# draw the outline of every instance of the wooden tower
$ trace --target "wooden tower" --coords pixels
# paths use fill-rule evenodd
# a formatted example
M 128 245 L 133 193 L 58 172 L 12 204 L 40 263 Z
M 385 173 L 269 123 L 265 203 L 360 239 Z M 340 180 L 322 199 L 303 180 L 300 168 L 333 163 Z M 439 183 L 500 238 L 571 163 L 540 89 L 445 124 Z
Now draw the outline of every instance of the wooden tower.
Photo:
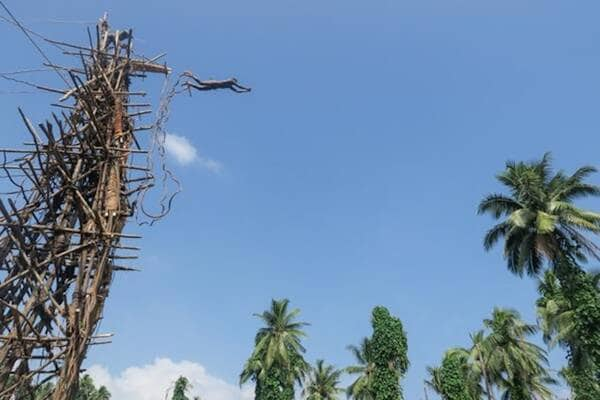
M 135 257 L 136 250 L 129 242 L 140 237 L 123 232 L 127 221 L 135 212 L 134 196 L 152 185 L 153 174 L 146 166 L 132 164 L 133 155 L 148 153 L 139 147 L 137 136 L 152 127 L 135 127 L 133 117 L 152 112 L 138 100 L 144 93 L 130 91 L 130 81 L 151 73 L 170 74 L 169 69 L 153 60 L 132 56 L 132 31 L 112 31 L 104 17 L 89 38 L 89 46 L 80 46 L 59 42 L 54 43 L 79 59 L 81 65 L 77 68 L 48 65 L 63 74 L 71 86 L 63 90 L 43 87 L 39 89 L 60 93 L 59 111 L 47 122 L 36 127 L 20 112 L 30 137 L 22 149 L 0 149 L 0 175 L 14 186 L 14 195 L 0 200 L 0 400 L 32 399 L 38 387 L 46 382 L 54 381 L 54 389 L 46 398 L 54 400 L 72 399 L 76 391 L 82 364 L 89 346 L 106 342 L 111 335 L 101 335 L 96 332 L 115 272 L 129 269 L 120 264 Z M 221 81 L 201 81 L 188 73 L 182 75 L 183 88 L 205 90 L 228 88 L 237 91 L 249 91 L 232 79 Z

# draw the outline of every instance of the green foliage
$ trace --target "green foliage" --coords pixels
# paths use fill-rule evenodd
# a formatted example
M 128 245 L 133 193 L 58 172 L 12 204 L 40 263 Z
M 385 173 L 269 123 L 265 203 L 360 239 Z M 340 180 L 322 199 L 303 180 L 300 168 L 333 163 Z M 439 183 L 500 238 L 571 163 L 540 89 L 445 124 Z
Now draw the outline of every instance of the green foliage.
M 569 367 L 563 370 L 563 375 L 571 387 L 576 400 L 600 399 L 600 332 L 598 328 L 600 319 L 600 292 L 597 285 L 597 276 L 583 272 L 579 268 L 562 265 L 557 274 L 551 271 L 547 272 L 539 285 L 540 298 L 537 303 L 540 322 L 544 334 L 544 338 L 551 347 L 558 344 L 567 350 L 568 354 Z M 556 277 L 560 272 L 562 279 Z
M 295 395 L 293 380 L 289 380 L 289 372 L 283 367 L 277 365 L 273 365 L 261 375 L 261 376 L 255 379 L 255 400 L 293 400 Z
M 518 376 L 509 381 L 506 381 L 503 385 L 503 389 L 502 400 L 547 400 L 554 399 L 552 392 L 548 389 L 548 385 L 557 383 L 554 379 L 547 376 L 539 376 L 534 374 L 530 375 Z
M 186 395 L 191 386 L 189 381 L 185 376 L 181 376 L 176 380 L 173 392 L 172 400 L 190 400 Z
M 92 378 L 86 374 L 80 380 L 78 389 L 75 396 L 74 400 L 110 400 L 111 395 L 105 386 L 96 387 Z M 49 382 L 37 388 L 35 392 L 35 400 L 47 400 L 53 391 L 55 386 Z M 22 399 L 27 399 L 31 396 L 23 396 Z
M 357 400 L 373 400 L 374 396 L 372 392 L 372 383 L 374 364 L 370 349 L 369 340 L 368 338 L 364 338 L 359 346 L 350 345 L 348 348 L 352 353 L 356 361 L 355 365 L 346 368 L 347 373 L 358 376 L 350 386 L 346 390 L 347 397 Z
M 472 371 L 478 383 L 481 379 L 487 397 L 491 400 L 493 399 L 494 382 L 493 380 L 498 374 L 496 366 L 491 364 L 491 357 L 493 353 L 494 345 L 488 338 L 484 330 L 480 330 L 470 336 L 472 341 L 472 345 L 470 351 L 470 361 L 472 364 Z M 482 391 L 481 387 L 479 387 L 478 391 Z M 479 396 L 475 396 L 477 399 Z
M 428 374 L 429 378 L 424 381 L 425 385 L 431 389 L 436 393 L 441 396 L 443 391 L 443 385 L 441 371 L 441 367 L 435 367 L 429 366 L 425 368 Z
M 406 372 L 409 364 L 407 356 L 407 339 L 401 322 L 398 318 L 391 316 L 388 310 L 384 307 L 378 306 L 373 309 L 372 318 L 373 335 L 369 343 L 370 351 L 374 366 L 371 386 L 373 395 L 375 400 L 397 400 L 403 398 L 400 384 L 400 380 Z
M 79 388 L 75 397 L 75 400 L 110 400 L 110 394 L 105 387 L 96 388 L 92 378 L 88 375 L 84 375 L 79 384 Z
M 457 352 L 450 351 L 444 356 L 439 373 L 439 393 L 443 398 L 445 400 L 476 400 L 471 397 L 469 390 L 467 357 L 466 358 Z
M 591 367 L 574 369 L 570 367 L 565 368 L 560 372 L 571 388 L 574 396 L 572 400 L 596 400 L 600 399 L 600 387 L 598 384 L 597 368 L 590 366 Z
M 584 182 L 597 169 L 587 166 L 582 167 L 569 176 L 561 171 L 553 174 L 549 155 L 545 154 L 541 161 L 526 163 L 508 162 L 505 169 L 497 178 L 509 191 L 509 195 L 499 194 L 488 195 L 480 204 L 478 212 L 491 214 L 494 218 L 503 220 L 490 229 L 484 239 L 484 248 L 489 249 L 504 237 L 504 253 L 509 270 L 520 275 L 526 272 L 531 275 L 539 275 L 546 260 L 552 269 L 554 282 L 544 282 L 552 285 L 540 289 L 541 298 L 537 305 L 545 336 L 548 341 L 559 343 L 568 350 L 569 369 L 565 375 L 573 390 L 576 400 L 587 399 L 600 383 L 600 303 L 597 282 L 582 270 L 578 263 L 585 262 L 590 255 L 598 259 L 598 248 L 585 234 L 600 234 L 600 214 L 576 207 L 573 202 L 576 198 L 600 195 L 600 187 Z M 600 398 L 596 390 L 595 397 Z
M 554 383 L 547 370 L 548 363 L 545 350 L 527 340 L 531 336 L 537 332 L 537 327 L 521 320 L 519 313 L 514 310 L 495 308 L 492 314 L 492 318 L 484 320 L 484 324 L 491 332 L 486 339 L 489 344 L 489 370 L 496 385 L 504 391 L 503 398 L 513 400 L 548 399 L 552 397 L 548 384 Z
M 371 321 L 374 333 L 370 339 L 364 338 L 359 347 L 348 346 L 356 359 L 357 364 L 346 369 L 347 373 L 359 375 L 356 379 L 347 389 L 347 396 L 357 400 L 397 400 L 402 399 L 402 392 L 400 384 L 400 380 L 406 372 L 409 364 L 407 356 L 407 339 L 401 322 L 398 318 L 391 316 L 388 310 L 381 306 L 373 308 Z
M 52 383 L 48 382 L 38 387 L 35 393 L 35 400 L 44 400 L 48 399 L 52 392 L 54 388 L 54 386 Z M 106 398 L 110 398 L 110 396 Z
M 477 400 L 481 398 L 482 391 L 480 384 L 481 375 L 474 365 L 470 362 L 471 354 L 468 349 L 458 348 L 447 350 L 444 356 L 440 367 L 428 367 L 427 370 L 430 376 L 430 380 L 426 382 L 427 386 L 434 390 L 444 400 L 452 400 L 456 399 Z
M 331 365 L 326 365 L 323 360 L 317 360 L 315 367 L 311 368 L 304 383 L 303 396 L 307 400 L 337 400 L 339 392 L 340 393 L 344 391 L 339 387 L 341 375 L 343 371 L 337 369 Z
M 300 311 L 296 309 L 288 311 L 289 300 L 272 300 L 270 309 L 260 314 L 255 315 L 265 323 L 264 327 L 260 328 L 255 338 L 255 347 L 240 376 L 240 384 L 251 380 L 255 382 L 255 400 L 292 400 L 294 396 L 294 383 L 301 381 L 309 367 L 303 357 L 305 350 L 301 343 L 301 339 L 306 335 L 303 329 L 308 323 L 295 321 Z
M 430 380 L 425 382 L 445 400 L 479 400 L 484 393 L 491 400 L 494 400 L 494 392 L 501 391 L 503 400 L 550 400 L 552 394 L 547 386 L 556 382 L 548 374 L 546 354 L 545 350 L 526 340 L 536 332 L 536 326 L 525 323 L 515 310 L 495 308 L 490 319 L 484 320 L 485 329 L 477 332 L 471 336 L 474 345 L 469 349 L 458 348 L 447 351 L 440 367 L 429 367 Z
M 541 160 L 528 163 L 522 162 L 507 162 L 505 170 L 496 177 L 509 190 L 509 195 L 495 193 L 487 196 L 480 203 L 478 213 L 487 213 L 502 221 L 490 229 L 484 237 L 484 247 L 488 250 L 504 237 L 504 254 L 510 271 L 519 275 L 526 273 L 536 275 L 541 272 L 545 260 L 554 261 L 564 255 L 583 261 L 587 255 L 595 255 L 595 245 L 583 235 L 588 232 L 600 233 L 600 214 L 578 208 L 572 204 L 574 198 L 600 195 L 600 187 L 584 182 L 586 178 L 596 170 L 592 167 L 586 166 L 579 168 L 574 174 L 567 176 L 561 171 L 554 174 L 551 168 L 551 159 L 549 154 L 545 154 Z

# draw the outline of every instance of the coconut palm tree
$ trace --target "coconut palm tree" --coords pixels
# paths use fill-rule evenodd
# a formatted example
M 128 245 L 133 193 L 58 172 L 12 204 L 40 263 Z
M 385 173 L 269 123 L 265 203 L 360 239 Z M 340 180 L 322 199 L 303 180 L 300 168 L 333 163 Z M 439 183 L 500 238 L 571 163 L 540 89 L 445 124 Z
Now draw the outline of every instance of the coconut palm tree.
M 539 324 L 542 331 L 545 342 L 552 348 L 557 344 L 566 345 L 569 343 L 576 343 L 581 339 L 577 335 L 574 315 L 574 311 L 569 302 L 566 298 L 554 272 L 549 270 L 545 272 L 543 277 L 538 284 L 538 292 L 540 296 L 537 302 L 537 309 Z M 578 345 L 573 348 L 581 348 Z
M 502 382 L 501 386 L 503 390 L 501 400 L 539 400 L 554 399 L 554 396 L 547 386 L 556 384 L 558 382 L 549 376 L 530 375 L 532 376 Z
M 491 364 L 491 359 L 492 347 L 490 342 L 485 334 L 484 330 L 480 330 L 470 336 L 471 338 L 472 344 L 470 352 L 474 374 L 480 376 L 485 388 L 485 393 L 489 400 L 495 400 L 494 391 L 493 387 L 494 383 L 492 379 L 498 374 L 496 366 Z
M 265 326 L 259 329 L 256 337 L 255 354 L 263 354 L 264 367 L 268 369 L 276 362 L 285 366 L 289 366 L 293 357 L 304 353 L 305 349 L 301 343 L 301 339 L 307 335 L 302 329 L 309 323 L 295 321 L 300 312 L 299 308 L 288 311 L 289 301 L 287 298 L 282 300 L 272 300 L 271 309 L 255 315 L 263 321 Z
M 495 193 L 487 196 L 481 201 L 478 210 L 479 215 L 486 213 L 501 221 L 490 229 L 484 237 L 484 248 L 490 250 L 500 239 L 504 239 L 504 254 L 510 271 L 519 275 L 525 274 L 536 275 L 541 272 L 545 259 L 555 264 L 565 255 L 582 261 L 588 256 L 598 257 L 598 247 L 584 235 L 587 233 L 600 234 L 600 214 L 576 207 L 572 202 L 577 198 L 600 195 L 600 187 L 585 182 L 586 178 L 597 170 L 592 166 L 581 167 L 568 177 L 561 171 L 552 173 L 550 153 L 546 153 L 540 161 L 530 162 L 507 162 L 505 170 L 496 177 L 509 191 L 508 195 Z
M 441 372 L 440 367 L 427 366 L 426 369 L 430 380 L 425 380 L 425 385 L 434 391 L 437 395 L 442 395 L 443 391 Z
M 240 376 L 240 384 L 252 380 L 256 382 L 256 397 L 265 390 L 270 391 L 268 387 L 277 392 L 286 392 L 286 397 L 293 396 L 293 390 L 294 382 L 300 382 L 309 367 L 303 357 L 305 350 L 301 343 L 301 339 L 306 336 L 303 329 L 308 323 L 295 321 L 301 310 L 297 309 L 289 310 L 289 299 L 272 300 L 270 309 L 255 315 L 264 322 L 264 326 L 260 328 L 255 338 L 255 347 Z M 265 398 L 270 397 L 265 394 Z
M 343 371 L 337 369 L 331 365 L 326 365 L 322 359 L 316 361 L 316 366 L 311 368 L 305 381 L 302 393 L 303 397 L 307 400 L 336 400 L 338 396 L 344 390 L 339 387 L 341 374 L 342 375 Z
M 552 394 L 547 385 L 555 382 L 550 376 L 547 369 L 548 362 L 545 350 L 526 339 L 537 332 L 537 327 L 521 320 L 519 313 L 514 310 L 495 308 L 490 319 L 484 320 L 484 324 L 490 332 L 486 340 L 489 344 L 489 370 L 496 385 L 505 390 L 506 399 L 515 400 L 526 400 L 534 398 L 541 400 L 550 399 Z
M 577 207 L 572 203 L 578 198 L 600 195 L 600 187 L 587 183 L 586 179 L 597 170 L 589 166 L 581 167 L 570 176 L 562 172 L 552 173 L 550 155 L 546 153 L 541 160 L 527 163 L 521 162 L 508 162 L 505 170 L 496 177 L 509 190 L 508 194 L 490 194 L 481 201 L 478 212 L 490 214 L 499 222 L 488 231 L 484 238 L 484 247 L 489 250 L 502 239 L 504 240 L 504 253 L 509 271 L 519 275 L 539 275 L 546 261 L 555 273 L 564 301 L 564 311 L 571 310 L 576 331 L 569 333 L 568 349 L 569 373 L 567 379 L 572 387 L 577 399 L 587 399 L 592 388 L 589 379 L 596 380 L 595 386 L 600 387 L 600 337 L 597 328 L 600 324 L 600 297 L 596 284 L 578 264 L 590 256 L 598 259 L 599 249 L 586 235 L 600 233 L 600 214 Z M 577 358 L 577 354 L 588 354 L 591 362 L 582 364 Z M 551 304 L 543 313 L 547 316 L 557 315 Z M 554 326 L 556 321 L 546 323 L 547 327 Z M 553 334 L 559 334 L 557 330 L 549 330 Z M 594 396 L 600 396 L 600 389 Z
M 375 365 L 374 364 L 370 350 L 369 339 L 365 337 L 362 341 L 359 346 L 350 345 L 347 348 L 353 355 L 356 361 L 355 365 L 346 368 L 347 373 L 358 376 L 351 385 L 347 388 L 346 393 L 348 397 L 357 400 L 371 400 L 375 398 L 371 387 Z

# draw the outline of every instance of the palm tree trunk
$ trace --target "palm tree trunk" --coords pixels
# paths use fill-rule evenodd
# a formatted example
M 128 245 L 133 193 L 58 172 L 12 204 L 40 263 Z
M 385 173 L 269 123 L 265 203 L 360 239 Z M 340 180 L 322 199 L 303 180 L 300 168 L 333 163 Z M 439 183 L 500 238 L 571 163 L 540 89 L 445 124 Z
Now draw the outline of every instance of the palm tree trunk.
M 554 259 L 553 262 L 555 274 L 560 284 L 562 289 L 568 300 L 573 300 L 569 298 L 576 292 L 576 280 L 578 274 L 583 272 L 579 267 L 572 265 L 572 262 L 567 259 L 567 258 L 563 256 L 556 259 Z
M 492 385 L 487 372 L 487 369 L 482 358 L 481 351 L 478 356 L 486 388 L 486 392 L 489 400 L 495 400 L 495 397 L 493 391 Z
M 492 386 L 490 381 L 485 372 L 484 373 L 484 379 L 486 387 L 486 390 L 488 397 L 489 400 L 495 400 L 495 396 L 494 395 Z

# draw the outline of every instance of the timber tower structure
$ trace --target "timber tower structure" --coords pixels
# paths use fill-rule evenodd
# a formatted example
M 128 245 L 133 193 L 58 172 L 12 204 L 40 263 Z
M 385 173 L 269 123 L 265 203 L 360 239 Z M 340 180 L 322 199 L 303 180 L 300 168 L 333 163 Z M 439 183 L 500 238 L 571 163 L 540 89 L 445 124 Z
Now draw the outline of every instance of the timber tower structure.
M 45 64 L 60 73 L 69 86 L 63 90 L 37 86 L 41 90 L 56 92 L 61 97 L 57 105 L 58 111 L 46 122 L 35 127 L 19 109 L 29 136 L 22 149 L 0 149 L 0 177 L 14 189 L 11 195 L 0 199 L 0 400 L 34 399 L 38 388 L 46 382 L 53 382 L 53 390 L 43 398 L 54 400 L 69 400 L 75 396 L 82 365 L 90 345 L 105 343 L 110 336 L 96 333 L 115 272 L 131 269 L 120 264 L 134 258 L 137 250 L 129 241 L 140 237 L 123 232 L 127 221 L 136 211 L 135 196 L 153 186 L 153 175 L 149 167 L 132 163 L 135 155 L 143 156 L 149 152 L 140 147 L 137 135 L 152 130 L 152 126 L 134 127 L 134 117 L 151 113 L 150 105 L 135 101 L 144 93 L 130 91 L 131 80 L 152 73 L 169 74 L 169 68 L 153 59 L 132 56 L 132 31 L 112 31 L 105 16 L 98 24 L 95 32 L 89 34 L 89 47 L 50 41 L 81 61 L 77 69 Z M 235 79 L 224 81 L 201 81 L 187 73 L 180 76 L 191 80 L 184 88 L 202 90 L 242 88 Z

